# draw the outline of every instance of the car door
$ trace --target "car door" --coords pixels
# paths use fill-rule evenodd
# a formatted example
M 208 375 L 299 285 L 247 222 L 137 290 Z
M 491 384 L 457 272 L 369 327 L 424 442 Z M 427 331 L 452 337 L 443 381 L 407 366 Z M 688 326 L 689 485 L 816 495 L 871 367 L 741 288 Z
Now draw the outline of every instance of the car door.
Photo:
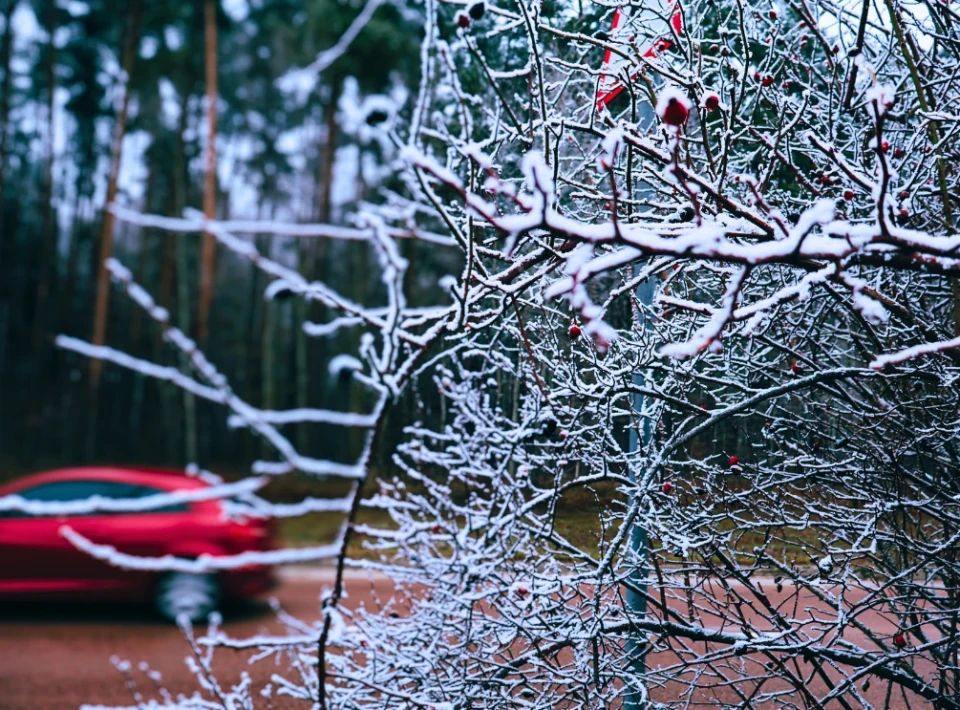
M 117 513 L 102 511 L 87 515 L 74 517 L 66 521 L 74 531 L 96 544 L 110 546 L 122 553 L 139 557 L 158 557 L 168 553 L 171 543 L 189 532 L 191 516 L 188 505 L 180 503 L 149 510 Z M 151 573 L 125 569 L 93 558 L 78 550 L 78 558 L 72 560 L 76 578 L 83 578 L 84 587 L 91 591 L 110 592 L 145 592 L 150 588 Z M 139 485 L 118 483 L 109 490 L 101 489 L 100 495 L 127 500 L 167 493 L 167 491 Z

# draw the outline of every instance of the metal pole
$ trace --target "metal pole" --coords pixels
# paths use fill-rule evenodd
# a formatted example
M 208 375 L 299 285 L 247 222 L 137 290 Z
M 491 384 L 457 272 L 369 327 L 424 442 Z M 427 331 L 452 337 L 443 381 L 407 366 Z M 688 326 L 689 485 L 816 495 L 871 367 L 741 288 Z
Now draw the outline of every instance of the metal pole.
M 626 594 L 627 611 L 632 619 L 646 616 L 646 581 L 648 573 L 648 539 L 646 529 L 635 523 L 630 533 L 630 561 L 633 566 L 629 573 Z M 602 81 L 598 94 L 598 111 L 608 107 L 613 98 L 629 84 L 629 70 L 607 53 L 603 67 L 607 81 Z M 640 419 L 637 426 L 631 427 L 629 433 L 628 456 L 650 447 L 652 436 L 652 423 L 644 414 L 644 398 L 638 391 L 633 398 L 632 404 Z M 639 680 L 646 673 L 645 656 L 648 646 L 645 636 L 636 631 L 629 636 L 626 651 L 633 678 Z M 631 91 L 633 119 L 639 127 L 649 127 L 655 122 L 652 106 L 645 102 L 639 107 Z M 645 693 L 643 688 L 630 682 L 624 701 L 623 710 L 643 710 Z M 676 31 L 680 32 L 679 4 L 666 0 L 643 0 L 638 7 L 634 5 L 630 9 L 641 9 L 647 4 L 659 6 L 662 11 L 672 7 L 670 22 Z M 636 296 L 642 308 L 652 305 L 655 289 L 653 281 L 648 280 L 637 288 Z M 645 384 L 646 377 L 642 371 L 632 373 L 632 382 L 640 388 Z M 618 9 L 614 15 L 612 31 L 616 31 L 624 22 L 624 14 Z M 645 310 L 638 313 L 640 329 L 649 329 L 650 325 Z M 636 463 L 630 462 L 628 476 L 633 485 L 638 481 Z M 640 18 L 648 28 L 664 14 L 658 12 L 652 17 Z M 624 77 L 622 85 L 610 80 L 622 73 Z M 636 486 L 630 498 L 631 508 L 636 499 Z M 669 33 L 666 23 L 662 21 L 664 37 Z M 638 274 L 639 266 L 633 272 Z
M 646 616 L 647 606 L 644 594 L 646 590 L 648 542 L 646 529 L 635 523 L 630 533 L 630 548 L 634 565 L 629 575 L 629 585 L 626 591 L 626 601 L 631 618 Z M 652 438 L 652 422 L 643 414 L 644 396 L 638 392 L 633 395 L 633 407 L 640 417 L 639 427 L 631 427 L 629 433 L 629 453 L 633 454 L 650 446 Z M 646 673 L 645 657 L 647 642 L 643 635 L 638 632 L 631 635 L 627 644 L 627 652 L 631 668 L 637 678 Z M 652 305 L 655 287 L 651 279 L 638 286 L 636 295 L 641 307 Z M 644 692 L 635 686 L 627 695 L 623 706 L 624 710 L 642 710 Z M 647 379 L 641 370 L 632 373 L 632 382 L 641 388 Z M 638 316 L 641 329 L 650 328 L 646 313 L 640 309 Z M 628 477 L 635 485 L 637 481 L 636 465 L 630 464 Z M 631 505 L 636 500 L 634 491 L 630 500 Z

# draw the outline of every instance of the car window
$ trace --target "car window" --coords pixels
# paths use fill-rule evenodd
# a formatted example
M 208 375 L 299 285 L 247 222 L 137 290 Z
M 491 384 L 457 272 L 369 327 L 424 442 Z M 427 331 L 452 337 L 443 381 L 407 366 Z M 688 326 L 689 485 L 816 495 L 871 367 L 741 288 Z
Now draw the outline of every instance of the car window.
M 34 501 L 53 502 L 84 500 L 95 495 L 105 498 L 116 499 L 136 499 L 167 492 L 157 488 L 113 481 L 74 480 L 47 483 L 20 491 L 19 495 L 25 499 Z M 143 513 L 170 512 L 187 512 L 187 504 L 179 503 L 152 509 Z M 136 513 L 122 513 L 111 511 L 97 511 L 88 515 L 138 514 Z M 21 517 L 25 514 L 9 511 L 2 517 Z
M 166 512 L 188 512 L 188 507 L 186 503 L 178 503 L 156 508 L 152 508 L 149 513 Z M 162 494 L 171 492 L 144 486 L 136 486 L 136 494 L 128 496 L 139 498 L 154 495 Z

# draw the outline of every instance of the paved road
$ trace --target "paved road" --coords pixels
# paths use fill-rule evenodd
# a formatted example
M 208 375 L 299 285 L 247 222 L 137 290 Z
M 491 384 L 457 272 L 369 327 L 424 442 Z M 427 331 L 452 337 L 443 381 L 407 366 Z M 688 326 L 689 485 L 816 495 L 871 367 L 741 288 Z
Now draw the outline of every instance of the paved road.
M 162 673 L 164 684 L 173 694 L 193 692 L 197 683 L 183 661 L 190 651 L 178 629 L 152 617 L 147 611 L 130 608 L 0 604 L 0 710 L 63 710 L 87 703 L 106 706 L 132 706 L 132 694 L 110 661 L 112 655 L 130 661 L 146 697 L 157 697 L 152 683 L 136 668 L 141 661 L 149 661 L 153 669 Z M 276 596 L 288 613 L 307 622 L 318 619 L 318 596 L 332 578 L 329 571 L 307 569 L 285 574 Z M 267 603 L 253 603 L 227 612 L 226 632 L 236 637 L 283 632 Z M 250 652 L 219 650 L 215 656 L 214 671 L 224 679 L 236 680 L 243 669 L 249 671 L 256 686 L 261 686 L 276 669 L 269 663 L 247 664 Z M 352 574 L 348 582 L 349 606 L 377 604 L 374 598 L 389 599 L 392 585 L 383 577 L 372 581 L 364 574 Z M 868 695 L 877 708 L 897 709 L 927 707 L 912 697 L 908 703 L 895 696 L 887 705 L 883 685 L 876 682 Z M 274 697 L 275 710 L 304 707 L 303 703 Z M 872 618 L 876 631 L 888 632 L 893 628 L 886 619 Z M 655 695 L 671 691 L 662 688 Z
M 149 661 L 153 669 L 162 673 L 164 684 L 172 693 L 191 693 L 198 686 L 184 661 L 190 650 L 178 628 L 157 619 L 144 609 L 80 605 L 0 605 L 0 710 L 74 710 L 84 703 L 119 706 L 133 705 L 131 692 L 126 688 L 123 676 L 110 664 L 112 655 L 131 662 L 146 697 L 157 697 L 152 683 L 136 670 L 139 663 Z M 319 594 L 332 575 L 324 570 L 307 570 L 284 576 L 276 595 L 286 612 L 309 622 L 318 619 Z M 254 634 L 283 632 L 272 609 L 262 601 L 226 611 L 225 631 L 240 638 Z M 219 650 L 215 656 L 214 670 L 221 672 L 224 679 L 237 680 L 241 671 L 248 670 L 259 685 L 275 670 L 269 663 L 247 664 L 249 653 Z M 352 575 L 348 585 L 349 605 L 372 604 L 371 581 L 365 576 Z M 391 584 L 380 578 L 374 583 L 378 596 L 390 597 Z M 273 701 L 276 710 L 305 706 L 278 698 Z

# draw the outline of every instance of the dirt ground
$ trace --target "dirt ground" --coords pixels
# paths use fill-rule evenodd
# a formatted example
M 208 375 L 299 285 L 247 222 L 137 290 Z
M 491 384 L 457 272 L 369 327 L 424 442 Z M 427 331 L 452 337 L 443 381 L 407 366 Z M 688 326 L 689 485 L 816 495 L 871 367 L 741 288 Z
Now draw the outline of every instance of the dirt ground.
M 192 694 L 197 685 L 184 660 L 191 651 L 177 628 L 153 617 L 146 609 L 99 606 L 0 604 L 0 710 L 63 710 L 83 705 L 111 707 L 136 705 L 131 691 L 111 662 L 111 656 L 130 662 L 145 698 L 157 697 L 155 687 L 137 667 L 144 660 L 163 675 L 163 684 L 175 696 L 179 693 Z M 318 596 L 331 580 L 331 571 L 301 568 L 283 571 L 276 597 L 287 612 L 301 620 L 312 621 L 318 619 Z M 283 631 L 267 602 L 255 602 L 225 612 L 224 630 L 235 638 Z M 250 652 L 219 650 L 215 656 L 214 670 L 223 680 L 236 680 L 244 669 L 251 673 L 255 686 L 262 686 L 278 668 L 266 662 L 248 666 Z M 388 599 L 393 589 L 389 580 L 351 572 L 348 582 L 349 606 L 376 604 L 375 598 Z M 894 697 L 887 701 L 883 684 L 877 682 L 868 696 L 874 707 L 896 709 L 929 707 L 913 698 Z M 272 708 L 308 708 L 304 702 L 275 696 Z M 871 621 L 875 632 L 891 632 L 892 624 L 879 616 Z M 659 689 L 654 696 L 662 695 L 668 689 Z

